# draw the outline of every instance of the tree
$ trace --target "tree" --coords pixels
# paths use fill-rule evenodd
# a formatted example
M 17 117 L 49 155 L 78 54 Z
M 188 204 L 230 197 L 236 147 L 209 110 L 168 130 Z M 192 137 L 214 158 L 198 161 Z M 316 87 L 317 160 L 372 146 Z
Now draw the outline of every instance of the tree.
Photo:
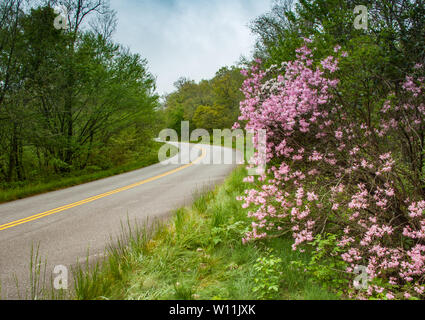
M 243 81 L 243 77 L 240 72 L 240 68 L 234 66 L 230 67 L 224 67 L 217 71 L 215 77 L 209 80 L 203 80 L 198 83 L 185 78 L 181 78 L 175 83 L 176 91 L 166 96 L 164 106 L 167 126 L 180 132 L 180 125 L 181 121 L 190 121 L 193 128 L 215 128 L 219 129 L 230 128 L 237 119 L 239 104 L 243 96 L 240 90 Z M 207 120 L 207 114 L 214 118 L 209 124 Z
M 53 22 L 56 15 L 50 5 L 57 2 L 50 2 L 38 7 L 24 6 L 19 0 L 6 2 L 0 9 L 0 34 L 5 36 L 1 38 L 0 63 L 0 178 L 8 182 L 35 179 L 53 174 L 64 174 L 83 169 L 90 165 L 105 167 L 120 164 L 109 161 L 112 152 L 122 152 L 110 147 L 120 137 L 128 135 L 134 137 L 128 140 L 129 154 L 133 154 L 131 150 L 135 148 L 134 141 L 139 149 L 150 144 L 154 129 L 152 124 L 156 116 L 155 110 L 158 106 L 158 97 L 155 93 L 155 79 L 148 71 L 146 60 L 113 42 L 110 37 L 116 22 L 115 14 L 110 10 L 105 1 L 79 0 L 63 2 L 69 11 L 69 30 L 55 30 Z M 94 31 L 83 21 L 93 18 Z M 105 153 L 103 158 L 98 156 L 101 150 Z
M 193 121 L 197 128 L 205 129 L 211 132 L 214 129 L 228 128 L 227 124 L 229 124 L 229 120 L 230 118 L 228 112 L 225 107 L 220 105 L 216 104 L 213 106 L 205 106 L 201 105 L 197 108 L 193 117 Z

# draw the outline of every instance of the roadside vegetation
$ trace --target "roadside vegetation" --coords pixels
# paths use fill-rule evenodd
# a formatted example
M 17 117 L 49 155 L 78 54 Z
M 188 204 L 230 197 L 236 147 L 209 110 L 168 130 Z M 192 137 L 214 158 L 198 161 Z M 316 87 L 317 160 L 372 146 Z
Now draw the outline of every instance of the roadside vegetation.
M 105 260 L 89 270 L 82 268 L 75 272 L 76 281 L 72 298 L 79 299 L 242 299 L 339 299 L 338 295 L 329 291 L 324 284 L 312 279 L 307 273 L 297 267 L 293 262 L 308 263 L 312 257 L 310 253 L 295 252 L 291 249 L 292 239 L 285 237 L 268 240 L 263 243 L 243 244 L 241 240 L 250 223 L 246 210 L 241 208 L 240 202 L 235 199 L 248 185 L 243 180 L 246 175 L 246 170 L 240 166 L 222 185 L 198 195 L 194 195 L 194 202 L 192 206 L 178 209 L 168 223 L 157 223 L 154 231 L 138 228 L 130 222 L 118 244 L 109 247 Z

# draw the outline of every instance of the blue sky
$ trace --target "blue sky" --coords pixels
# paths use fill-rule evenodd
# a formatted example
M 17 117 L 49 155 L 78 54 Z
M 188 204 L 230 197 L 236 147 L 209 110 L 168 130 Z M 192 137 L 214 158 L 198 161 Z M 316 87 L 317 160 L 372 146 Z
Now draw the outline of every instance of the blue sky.
M 249 55 L 256 39 L 250 32 L 247 24 L 256 17 L 268 11 L 271 7 L 272 0 L 110 0 L 111 7 L 117 11 L 118 17 L 118 28 L 114 37 L 116 41 L 130 48 L 132 52 L 137 53 L 148 60 L 150 70 L 157 78 L 158 94 L 174 91 L 173 83 L 181 76 L 186 76 L 197 81 L 213 77 L 215 73 L 221 66 L 230 65 L 238 61 L 241 55 Z

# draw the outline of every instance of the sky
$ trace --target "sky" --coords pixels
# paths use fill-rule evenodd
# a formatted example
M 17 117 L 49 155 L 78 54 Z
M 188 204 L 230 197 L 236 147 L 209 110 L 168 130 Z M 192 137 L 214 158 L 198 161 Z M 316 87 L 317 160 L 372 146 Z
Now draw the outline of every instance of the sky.
M 130 48 L 131 52 L 136 53 L 147 59 L 150 72 L 157 78 L 157 91 L 160 95 L 174 91 L 174 82 L 183 76 L 197 81 L 214 77 L 216 71 L 223 66 L 229 66 L 237 62 L 242 55 L 250 57 L 255 41 L 255 37 L 250 31 L 248 27 L 249 22 L 271 9 L 272 0 L 110 0 L 111 7 L 117 11 L 118 19 L 118 24 L 114 39 L 118 42 Z

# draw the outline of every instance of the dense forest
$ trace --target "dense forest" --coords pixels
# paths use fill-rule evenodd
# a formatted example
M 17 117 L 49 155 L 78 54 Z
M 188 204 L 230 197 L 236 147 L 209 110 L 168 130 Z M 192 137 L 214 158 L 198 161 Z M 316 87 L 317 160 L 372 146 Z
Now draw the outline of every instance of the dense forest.
M 8 189 L 42 181 L 49 181 L 65 177 L 95 172 L 142 160 L 149 156 L 151 162 L 156 156 L 156 147 L 152 141 L 157 123 L 158 97 L 155 92 L 155 80 L 148 70 L 147 61 L 111 39 L 117 23 L 116 13 L 110 9 L 107 0 L 77 0 L 61 1 L 67 11 L 66 28 L 56 28 L 54 22 L 58 15 L 54 9 L 59 3 L 50 1 L 1 0 L 0 5 L 0 189 Z

